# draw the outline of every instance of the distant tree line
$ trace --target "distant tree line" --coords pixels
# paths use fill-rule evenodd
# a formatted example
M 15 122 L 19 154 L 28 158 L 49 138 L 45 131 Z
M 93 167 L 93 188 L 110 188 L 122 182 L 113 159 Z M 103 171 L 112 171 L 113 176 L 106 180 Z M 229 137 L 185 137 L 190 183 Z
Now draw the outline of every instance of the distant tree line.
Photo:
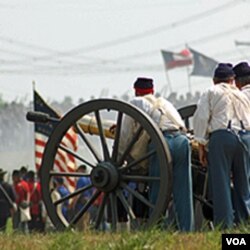
M 17 101 L 17 100 L 9 102 L 4 100 L 1 94 L 0 95 L 0 141 L 1 139 L 0 148 L 1 151 L 8 150 L 15 150 L 29 148 L 33 147 L 33 140 L 34 136 L 33 129 L 33 124 L 26 120 L 26 113 L 33 109 L 33 103 L 31 102 L 25 105 L 24 101 Z M 196 92 L 193 96 L 191 93 L 186 93 L 186 96 L 182 95 L 178 96 L 177 92 L 172 92 L 167 98 L 174 106 L 178 108 L 191 104 L 196 104 L 200 96 L 200 92 Z M 48 104 L 55 109 L 58 113 L 63 114 L 75 106 L 86 101 L 83 99 L 79 99 L 77 103 L 74 103 L 72 98 L 69 96 L 65 96 L 61 102 L 54 100 L 47 100 Z M 111 98 L 120 99 L 125 101 L 129 101 L 131 97 L 127 94 L 125 94 L 120 97 L 114 96 Z M 90 99 L 95 99 L 95 97 L 91 95 Z M 159 96 L 161 94 L 157 93 L 155 94 Z

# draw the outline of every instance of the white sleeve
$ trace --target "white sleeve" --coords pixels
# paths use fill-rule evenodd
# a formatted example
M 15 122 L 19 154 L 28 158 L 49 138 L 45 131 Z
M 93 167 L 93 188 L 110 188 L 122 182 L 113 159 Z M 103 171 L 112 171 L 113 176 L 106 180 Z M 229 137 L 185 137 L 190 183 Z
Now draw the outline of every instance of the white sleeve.
M 164 108 L 166 111 L 169 118 L 173 123 L 179 127 L 185 128 L 185 125 L 179 113 L 175 107 L 174 108 L 173 104 L 166 100 L 165 99 L 164 105 L 165 107 Z
M 121 127 L 120 141 L 119 144 L 119 154 L 122 154 L 124 151 L 129 142 L 130 141 L 133 134 L 133 124 L 134 122 L 132 118 L 126 115 L 125 116 L 123 119 Z
M 146 99 L 140 98 L 135 98 L 131 100 L 131 104 L 135 105 L 137 107 L 141 110 L 145 112 L 149 115 L 152 113 L 153 109 L 152 103 L 151 105 Z
M 134 132 L 135 126 L 136 128 L 135 120 L 130 117 L 126 115 L 125 116 L 122 121 L 121 132 L 119 149 L 119 153 L 120 153 L 124 152 L 125 149 L 129 142 L 130 142 Z M 133 99 L 129 102 L 139 108 L 141 110 L 149 114 L 152 112 L 152 105 L 146 100 L 142 98 L 138 97 L 137 97 Z
M 209 97 L 210 93 L 209 90 L 205 92 L 204 93 L 201 97 L 198 103 L 197 108 L 194 114 L 193 120 L 194 132 L 194 139 L 198 141 L 199 143 L 204 145 L 207 143 L 208 139 L 207 135 L 209 122 L 210 118 L 210 102 Z

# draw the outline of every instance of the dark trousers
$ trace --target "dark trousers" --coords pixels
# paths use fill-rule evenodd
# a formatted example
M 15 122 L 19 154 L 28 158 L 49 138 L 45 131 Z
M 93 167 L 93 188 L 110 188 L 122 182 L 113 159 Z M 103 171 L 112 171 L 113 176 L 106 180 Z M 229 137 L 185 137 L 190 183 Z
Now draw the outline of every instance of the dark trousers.
M 223 228 L 227 228 L 232 227 L 235 220 L 244 221 L 249 217 L 249 207 L 250 201 L 249 190 L 249 180 L 247 166 L 247 152 L 244 148 L 238 135 L 228 130 L 217 130 L 211 134 L 209 141 L 208 164 L 209 184 L 211 188 L 214 213 L 214 224 Z M 232 198 L 231 186 L 233 184 L 234 194 Z M 230 180 L 232 175 L 232 181 Z
M 8 217 L 0 217 L 0 231 L 5 231 L 6 230 L 6 226 Z
M 184 231 L 192 231 L 194 227 L 193 202 L 192 189 L 191 160 L 189 142 L 186 136 L 179 132 L 171 133 L 164 132 L 163 134 L 167 144 L 170 150 L 171 155 L 173 164 L 173 197 L 174 211 L 176 215 L 176 219 L 179 230 Z M 149 176 L 159 176 L 160 172 L 159 165 L 159 160 L 155 154 L 150 160 L 149 171 Z M 150 186 L 149 195 L 149 199 L 152 203 L 156 203 L 158 197 L 159 191 L 159 183 L 155 183 Z M 153 150 L 154 146 L 153 144 L 149 144 L 149 150 Z
M 42 220 L 41 215 L 37 215 L 31 214 L 31 219 L 28 223 L 28 227 L 30 232 L 44 232 L 44 228 L 45 226 Z

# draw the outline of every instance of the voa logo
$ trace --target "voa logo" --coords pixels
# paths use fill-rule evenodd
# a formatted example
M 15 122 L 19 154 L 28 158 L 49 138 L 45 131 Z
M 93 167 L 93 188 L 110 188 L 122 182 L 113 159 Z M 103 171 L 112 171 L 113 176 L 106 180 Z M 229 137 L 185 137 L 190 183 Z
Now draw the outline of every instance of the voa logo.
M 230 244 L 235 245 L 246 245 L 246 242 L 244 238 L 226 238 L 227 245 L 232 245 Z

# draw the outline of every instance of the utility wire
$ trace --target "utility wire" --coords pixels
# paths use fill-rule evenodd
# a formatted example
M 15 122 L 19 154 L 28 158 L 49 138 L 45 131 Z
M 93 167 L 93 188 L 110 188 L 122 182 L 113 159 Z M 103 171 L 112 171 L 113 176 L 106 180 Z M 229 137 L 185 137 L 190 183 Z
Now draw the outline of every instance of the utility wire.
M 106 68 L 109 66 L 117 67 L 115 66 L 123 66 L 125 67 L 130 66 L 136 67 L 139 63 L 125 62 L 124 61 L 137 57 L 135 58 L 139 59 L 141 57 L 156 55 L 158 56 L 160 51 L 158 50 L 155 50 L 144 53 L 130 55 L 125 57 L 121 57 L 114 59 L 98 59 L 101 60 L 97 62 L 87 63 L 80 63 L 67 64 L 67 65 L 60 63 L 60 65 L 52 66 L 47 66 L 52 70 L 69 70 L 72 68 L 77 68 L 81 67 L 87 69 L 94 68 L 92 67 L 99 68 Z M 192 40 L 187 42 L 190 46 L 201 43 L 204 44 L 210 42 L 211 40 L 215 40 L 229 35 L 241 32 L 243 30 L 250 28 L 250 22 L 240 26 L 234 27 L 223 32 L 220 32 L 210 35 L 197 39 Z M 19 66 L 26 66 L 25 61 L 2 60 L 2 66 L 10 65 L 15 66 L 21 65 Z M 181 42 L 180 44 L 169 46 L 168 49 L 176 48 L 185 45 Z M 0 50 L 0 51 L 7 53 L 14 54 L 17 52 L 5 51 Z M 36 60 L 33 61 L 28 57 L 29 61 L 27 61 L 36 63 L 40 62 Z M 147 65 L 143 63 L 140 63 L 141 66 L 147 67 Z M 25 54 L 17 53 L 17 55 L 21 56 L 25 56 Z M 35 67 L 40 65 L 28 64 L 31 66 Z M 50 62 L 52 61 L 47 61 Z
M 236 2 L 234 1 L 230 1 L 225 4 L 218 7 L 217 8 L 206 11 L 194 16 L 190 17 L 188 18 L 190 19 L 184 18 L 183 20 L 167 25 L 159 27 L 155 30 L 156 32 L 160 30 L 162 28 L 166 29 L 166 27 L 175 27 L 180 25 L 183 23 L 188 23 L 188 20 L 193 21 L 198 17 L 202 17 L 206 15 L 212 14 L 220 11 L 226 7 L 231 7 L 233 2 Z M 222 36 L 228 35 L 229 34 L 233 32 L 238 32 L 243 28 L 249 28 L 249 24 L 243 26 L 234 28 L 229 30 L 226 32 L 214 34 L 201 39 L 197 39 L 192 41 L 187 42 L 193 45 L 193 44 L 201 42 L 207 42 L 211 40 L 212 39 L 216 39 Z M 24 47 L 38 50 L 37 49 L 48 52 L 57 53 L 60 57 L 60 55 L 64 55 L 69 53 L 69 51 L 64 53 L 48 49 L 43 48 L 41 47 L 19 42 L 19 45 Z M 128 57 L 115 59 L 116 60 L 106 60 L 106 59 L 100 62 L 101 65 L 104 66 L 103 64 L 108 63 L 116 63 L 127 58 L 131 59 L 134 57 L 138 58 L 143 55 L 145 55 L 145 53 L 140 54 L 142 55 L 133 55 Z M 96 65 L 96 61 L 94 65 L 88 64 L 90 65 L 82 64 L 71 64 L 66 66 L 67 69 L 67 66 L 72 67 L 94 66 Z M 34 62 L 38 62 L 42 59 L 46 59 L 46 55 L 41 57 L 32 57 L 30 61 L 34 60 Z M 0 37 L 0 39 L 1 39 L 14 44 L 13 40 Z M 147 34 L 149 31 L 145 31 L 145 32 L 135 35 L 136 38 L 137 37 L 143 34 Z M 19 63 L 23 66 L 23 60 Z M 148 56 L 151 52 L 146 52 Z M 62 63 L 62 61 L 57 61 L 58 63 Z M 150 32 L 150 36 L 152 32 L 152 30 L 151 29 Z M 155 50 L 154 50 L 153 52 L 160 52 Z M 114 41 L 112 42 L 119 41 L 119 39 Z M 237 1 L 238 4 L 241 1 Z M 176 48 L 179 45 L 175 45 Z M 62 67 L 58 67 L 59 70 Z M 96 60 L 101 60 L 100 58 Z M 146 65 L 143 66 L 146 67 Z M 56 69 L 56 67 L 53 68 Z M 74 59 L 76 58 L 75 56 Z
M 200 38 L 192 40 L 189 41 L 184 44 L 183 42 L 181 43 L 168 46 L 164 49 L 168 50 L 172 50 L 181 47 L 185 47 L 186 44 L 192 44 L 192 45 L 201 43 L 203 44 L 211 41 L 212 40 L 218 39 L 225 36 L 240 32 L 243 30 L 248 29 L 250 28 L 250 23 L 246 23 L 246 24 L 240 26 L 234 27 L 230 29 L 223 32 L 220 32 L 210 35 Z M 153 50 L 149 51 L 135 54 L 132 54 L 127 56 L 121 57 L 114 59 L 115 60 L 126 60 L 135 58 L 139 58 L 147 56 L 152 56 L 150 55 L 155 54 L 160 51 L 158 50 Z
M 140 39 L 151 36 L 153 36 L 159 33 L 166 32 L 167 30 L 191 23 L 200 19 L 206 18 L 209 16 L 219 12 L 234 7 L 239 4 L 244 0 L 238 1 L 240 0 L 234 0 L 226 3 L 215 8 L 199 13 L 195 15 L 184 18 L 181 20 L 164 25 L 151 29 L 144 31 L 140 33 L 121 38 L 87 47 L 69 51 L 62 54 L 62 55 L 66 55 L 79 54 L 86 52 L 94 51 L 106 48 L 115 46 Z
M 195 15 L 184 18 L 181 20 L 164 25 L 151 29 L 132 35 L 101 43 L 92 46 L 88 46 L 83 48 L 71 50 L 64 52 L 52 52 L 52 55 L 47 55 L 35 58 L 37 59 L 35 60 L 51 60 L 51 58 L 58 57 L 71 57 L 76 55 L 79 56 L 80 54 L 107 48 L 134 41 L 140 39 L 151 36 L 153 36 L 160 33 L 168 31 L 170 29 L 174 28 L 191 23 L 200 19 L 206 18 L 209 16 L 219 12 L 224 11 L 239 4 L 245 0 L 233 0 L 219 6 L 215 8 L 199 13 Z

